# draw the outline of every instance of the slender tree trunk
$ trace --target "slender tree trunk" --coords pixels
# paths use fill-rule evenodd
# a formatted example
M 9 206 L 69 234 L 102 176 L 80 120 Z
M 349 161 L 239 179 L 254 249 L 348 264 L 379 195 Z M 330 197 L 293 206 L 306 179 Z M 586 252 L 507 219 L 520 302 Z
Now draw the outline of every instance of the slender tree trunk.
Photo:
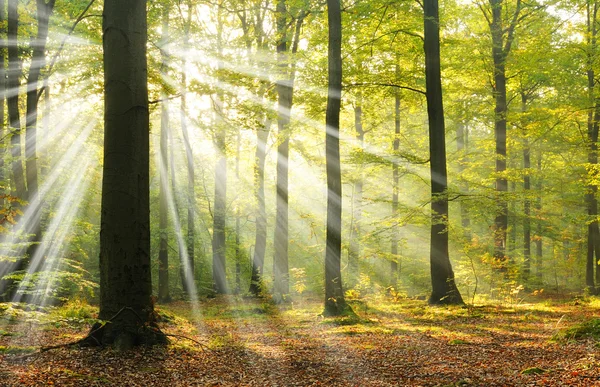
M 494 256 L 496 268 L 501 272 L 507 273 L 507 254 L 506 250 L 508 219 L 508 207 L 505 195 L 508 190 L 507 180 L 505 175 L 507 150 L 506 146 L 507 134 L 507 117 L 508 107 L 507 103 L 506 72 L 506 60 L 509 54 L 514 37 L 514 32 L 521 8 L 521 0 L 517 0 L 516 8 L 512 16 L 510 25 L 505 28 L 503 21 L 503 0 L 490 0 L 492 18 L 489 26 L 492 40 L 492 53 L 494 69 L 494 97 L 495 101 L 494 122 L 496 165 L 496 186 L 498 211 L 494 223 Z
M 397 219 L 399 214 L 399 167 L 397 161 L 397 155 L 399 151 L 400 121 L 400 106 L 401 102 L 400 97 L 400 89 L 395 89 L 395 105 L 394 114 L 395 128 L 393 142 L 394 161 L 392 169 L 392 215 L 393 219 Z M 398 230 L 399 227 L 394 227 L 392 231 L 393 232 L 391 240 L 391 251 L 390 282 L 390 286 L 397 287 L 399 261 L 398 250 L 399 239 Z M 399 79 L 400 69 L 397 62 L 395 70 L 397 80 Z
M 531 158 L 530 156 L 531 150 L 527 133 L 524 133 L 523 146 L 523 163 L 524 175 L 523 179 L 524 199 L 523 239 L 524 252 L 523 275 L 524 281 L 528 281 L 531 271 L 531 203 L 530 199 L 531 191 L 531 182 L 530 178 L 531 168 Z M 522 113 L 525 113 L 527 108 L 527 96 L 524 94 L 521 95 L 521 109 Z
M 226 130 L 223 121 L 223 91 L 218 89 L 216 94 L 215 103 L 215 142 L 218 158 L 215 170 L 215 186 L 213 224 L 213 280 L 215 292 L 219 294 L 227 293 L 226 268 L 226 236 L 225 232 L 226 220 L 227 167 L 226 148 Z M 221 8 L 219 8 L 217 32 L 217 48 L 219 57 L 217 65 L 218 70 L 223 69 L 223 64 L 220 58 L 222 54 L 222 32 L 223 28 L 222 21 Z
M 541 282 L 543 277 L 542 275 L 543 263 L 543 225 L 541 216 L 542 206 L 542 190 L 543 184 L 542 177 L 542 152 L 540 148 L 537 153 L 537 167 L 539 176 L 537 183 L 536 190 L 538 195 L 535 206 L 535 211 L 538 219 L 536 227 L 536 236 L 535 240 L 536 248 L 535 258 L 536 272 L 536 276 L 539 282 Z
M 8 72 L 7 77 L 8 93 L 7 100 L 9 127 L 11 134 L 12 177 L 15 190 L 13 194 L 22 199 L 26 199 L 27 197 L 21 153 L 21 127 L 19 107 L 19 93 L 21 66 L 18 49 L 18 0 L 8 0 Z
M 289 129 L 292 92 L 288 73 L 287 22 L 285 0 L 277 0 L 277 33 L 278 37 L 277 48 L 277 58 L 279 73 L 279 79 L 277 83 L 278 105 L 278 131 L 277 168 L 276 207 L 276 222 L 275 227 L 273 271 L 274 287 L 273 291 L 275 300 L 282 301 L 282 296 L 289 293 L 288 235 L 288 193 Z
M 468 162 L 467 151 L 468 153 L 468 133 L 469 131 L 468 126 L 461 122 L 459 122 L 457 126 L 457 150 L 461 158 L 459 162 L 458 169 L 459 176 L 462 176 L 465 170 L 465 166 Z M 461 225 L 463 229 L 463 234 L 466 241 L 471 241 L 470 220 L 468 209 L 465 203 L 461 199 L 460 204 Z M 463 194 L 468 194 L 469 190 L 469 186 L 468 181 L 464 180 L 461 184 L 461 190 Z
M 181 103 L 180 118 L 182 134 L 186 157 L 187 169 L 187 240 L 187 264 L 182 261 L 182 280 L 185 285 L 183 290 L 189 294 L 188 284 L 193 283 L 195 276 L 195 210 L 196 206 L 195 193 L 195 169 L 192 149 L 188 131 L 187 118 L 187 63 L 186 56 L 182 55 L 182 61 L 181 84 Z M 185 53 L 189 48 L 189 32 L 192 21 L 193 8 L 194 6 L 192 1 L 187 1 L 187 19 L 184 27 L 183 48 Z M 189 269 L 189 272 L 185 272 L 186 265 Z
M 424 0 L 424 40 L 427 108 L 429 121 L 429 136 L 431 183 L 431 233 L 430 256 L 432 287 L 432 293 L 429 299 L 429 304 L 462 304 L 463 300 L 455 284 L 453 272 L 449 257 L 448 244 L 448 232 L 447 228 L 448 218 L 447 173 L 445 143 L 445 128 L 442 93 L 440 61 L 439 22 L 438 0 Z
M 239 294 L 241 287 L 241 261 L 242 257 L 241 248 L 241 213 L 240 209 L 241 205 L 237 202 L 236 206 L 235 229 L 235 293 Z M 237 143 L 235 165 L 235 172 L 236 180 L 238 183 L 238 187 L 240 187 L 240 164 L 241 142 L 241 132 L 238 128 L 237 139 Z
M 326 114 L 326 168 L 328 193 L 327 198 L 327 220 L 325 266 L 325 302 L 324 315 L 330 316 L 343 314 L 349 307 L 345 302 L 341 274 L 341 238 L 342 194 L 339 137 L 342 79 L 342 63 L 341 50 L 342 32 L 340 0 L 327 0 L 329 36 L 328 51 L 328 94 Z
M 149 121 L 146 50 L 147 36 L 146 11 L 146 0 L 105 0 L 103 18 L 104 74 L 105 96 L 105 127 L 100 246 L 100 306 L 99 319 L 111 321 L 100 329 L 95 325 L 93 336 L 98 343 L 115 345 L 118 349 L 127 349 L 135 345 L 167 342 L 157 329 L 148 328 L 154 321 L 154 310 L 151 298 L 152 292 L 150 251 L 149 186 Z
M 169 125 L 168 96 L 167 92 L 164 88 L 161 93 L 161 121 L 160 144 L 159 172 L 160 178 L 159 207 L 159 229 L 160 233 L 159 242 L 158 271 L 158 301 L 163 303 L 170 302 L 169 279 L 168 235 L 168 201 L 167 196 L 169 180 L 168 175 L 168 137 Z M 167 54 L 165 51 L 169 38 L 169 18 L 170 6 L 165 2 L 163 10 L 161 53 L 162 57 L 161 72 L 161 77 L 166 77 L 168 72 L 169 63 Z
M 358 282 L 359 276 L 359 262 L 361 250 L 360 240 L 361 236 L 362 207 L 363 185 L 363 169 L 362 164 L 358 166 L 358 175 L 353 183 L 352 206 L 352 218 L 350 232 L 350 236 L 348 256 L 348 262 L 349 286 L 352 287 Z M 362 95 L 359 94 L 354 108 L 356 139 L 359 145 L 360 151 L 364 152 L 364 140 L 365 132 L 363 128 L 362 117 Z
M 261 283 L 264 265 L 264 261 L 266 249 L 267 225 L 264 182 L 266 153 L 266 143 L 268 139 L 271 123 L 269 119 L 265 118 L 264 125 L 257 130 L 257 143 L 255 157 L 254 175 L 255 187 L 255 196 L 257 204 L 256 213 L 256 224 L 255 245 L 252 263 L 251 283 L 249 291 L 257 297 L 261 291 Z

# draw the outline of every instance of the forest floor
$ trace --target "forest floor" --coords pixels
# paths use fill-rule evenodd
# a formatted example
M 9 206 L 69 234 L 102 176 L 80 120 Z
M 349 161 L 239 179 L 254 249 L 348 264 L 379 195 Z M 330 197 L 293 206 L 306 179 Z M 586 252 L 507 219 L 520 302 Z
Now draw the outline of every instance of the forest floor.
M 600 300 L 594 298 L 568 301 L 546 300 L 515 305 L 508 303 L 482 305 L 474 307 L 428 307 L 425 301 L 403 299 L 394 301 L 383 296 L 366 298 L 351 303 L 358 317 L 322 318 L 322 300 L 306 299 L 280 307 L 261 300 L 229 296 L 201 301 L 195 308 L 189 302 L 176 302 L 160 307 L 162 329 L 171 336 L 171 345 L 164 347 L 140 348 L 126 353 L 109 349 L 68 347 L 39 352 L 39 347 L 71 342 L 85 335 L 89 329 L 86 319 L 73 314 L 56 315 L 53 321 L 27 317 L 0 320 L 0 386 L 366 386 L 600 386 L 600 319 Z

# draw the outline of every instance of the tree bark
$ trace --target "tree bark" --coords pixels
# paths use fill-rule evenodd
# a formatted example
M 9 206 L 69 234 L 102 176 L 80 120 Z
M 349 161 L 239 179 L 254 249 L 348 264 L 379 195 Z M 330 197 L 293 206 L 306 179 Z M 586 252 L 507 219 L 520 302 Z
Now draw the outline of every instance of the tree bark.
M 439 13 L 437 0 L 424 0 L 424 40 L 427 108 L 429 123 L 429 139 L 431 182 L 431 226 L 430 265 L 432 284 L 432 293 L 429 299 L 429 304 L 462 304 L 463 300 L 454 281 L 454 275 L 449 257 L 448 244 L 448 231 L 447 227 L 448 219 L 447 175 L 445 143 L 445 129 L 441 80 L 440 57 L 439 28 Z
M 326 114 L 326 168 L 328 193 L 327 198 L 327 214 L 325 268 L 325 302 L 324 315 L 331 316 L 343 314 L 350 308 L 345 302 L 341 272 L 341 240 L 342 192 L 339 135 L 342 81 L 342 63 L 341 50 L 342 32 L 340 0 L 327 0 L 329 36 L 328 45 L 328 94 Z
M 537 194 L 537 198 L 535 206 L 535 212 L 538 220 L 536 227 L 536 239 L 535 237 L 536 251 L 535 255 L 536 275 L 537 279 L 540 284 L 543 278 L 542 272 L 543 266 L 543 238 L 542 234 L 543 230 L 543 223 L 541 215 L 542 205 L 542 191 L 543 183 L 541 175 L 542 171 L 542 152 L 540 148 L 537 153 L 537 167 L 539 175 L 536 188 Z
M 120 349 L 127 349 L 134 345 L 166 342 L 164 335 L 150 325 L 154 319 L 154 307 L 151 299 L 152 291 L 150 256 L 149 181 L 149 121 L 146 50 L 147 39 L 146 0 L 105 0 L 103 16 L 104 78 L 105 94 L 105 128 L 101 215 L 100 256 L 100 306 L 99 319 L 112 321 L 94 334 L 101 344 L 113 344 Z

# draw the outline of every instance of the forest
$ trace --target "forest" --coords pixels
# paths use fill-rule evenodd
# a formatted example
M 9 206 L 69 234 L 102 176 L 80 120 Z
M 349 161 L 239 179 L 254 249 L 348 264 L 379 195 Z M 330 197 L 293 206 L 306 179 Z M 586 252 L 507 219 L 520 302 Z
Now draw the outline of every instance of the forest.
M 591 386 L 600 384 L 600 216 L 598 207 L 600 103 L 600 0 L 0 0 L 0 386 Z

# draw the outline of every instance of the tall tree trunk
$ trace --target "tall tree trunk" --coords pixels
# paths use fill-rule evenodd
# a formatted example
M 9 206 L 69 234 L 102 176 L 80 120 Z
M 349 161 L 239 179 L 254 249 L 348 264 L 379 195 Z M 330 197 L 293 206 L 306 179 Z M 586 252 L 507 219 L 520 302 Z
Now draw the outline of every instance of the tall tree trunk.
M 269 119 L 265 117 L 264 126 L 257 128 L 257 143 L 255 155 L 254 177 L 255 195 L 257 204 L 256 213 L 256 229 L 253 259 L 252 264 L 251 282 L 249 291 L 257 296 L 261 293 L 261 283 L 264 265 L 264 260 L 266 249 L 267 225 L 264 182 L 266 153 L 266 144 L 268 139 L 271 123 Z
M 215 169 L 215 188 L 214 203 L 213 226 L 213 280 L 215 292 L 219 294 L 227 293 L 226 268 L 226 237 L 225 233 L 226 221 L 227 166 L 226 149 L 226 131 L 223 120 L 223 91 L 218 89 L 216 94 L 215 103 L 215 144 L 218 155 L 218 159 Z M 217 48 L 219 57 L 217 67 L 218 72 L 223 68 L 223 63 L 220 57 L 222 54 L 222 36 L 223 26 L 222 21 L 221 8 L 219 7 L 218 14 L 217 37 Z
M 506 147 L 507 133 L 507 110 L 508 112 L 506 81 L 506 60 L 509 54 L 514 37 L 514 32 L 521 8 L 521 0 L 517 0 L 517 4 L 510 25 L 505 29 L 503 21 L 503 0 L 490 0 L 491 12 L 492 17 L 489 25 L 492 39 L 492 53 L 494 69 L 494 97 L 495 101 L 494 120 L 496 163 L 496 180 L 497 202 L 498 211 L 494 223 L 494 257 L 496 266 L 499 271 L 506 273 L 507 269 L 506 243 L 507 239 L 508 217 L 507 201 L 505 195 L 508 190 L 507 180 L 505 175 L 507 151 Z
M 159 207 L 159 230 L 160 234 L 159 241 L 158 272 L 158 301 L 164 303 L 171 301 L 169 287 L 169 268 L 168 245 L 168 201 L 167 196 L 169 180 L 168 175 L 168 138 L 169 124 L 168 97 L 167 91 L 164 87 L 161 93 L 161 121 L 160 144 L 159 172 L 160 178 Z M 161 47 L 162 62 L 160 71 L 162 77 L 166 77 L 168 73 L 168 56 L 165 51 L 169 38 L 169 17 L 170 7 L 168 3 L 164 3 L 163 13 Z
M 105 0 L 103 16 L 104 78 L 105 92 L 105 128 L 102 191 L 100 246 L 100 306 L 99 319 L 111 321 L 95 332 L 94 336 L 99 343 L 106 344 L 114 343 L 117 348 L 126 349 L 138 344 L 149 344 L 166 341 L 165 337 L 147 326 L 154 321 L 154 307 L 151 299 L 152 291 L 150 252 L 149 185 L 149 121 L 146 50 L 147 37 L 146 0 Z
M 542 208 L 542 190 L 543 184 L 542 177 L 542 152 L 540 148 L 537 153 L 537 168 L 539 176 L 536 188 L 537 194 L 537 198 L 535 206 L 535 212 L 537 217 L 536 234 L 535 242 L 536 246 L 535 260 L 536 270 L 536 276 L 539 282 L 541 282 L 543 278 L 542 274 L 543 264 L 543 238 L 542 234 L 543 230 L 543 226 L 541 214 Z
M 457 125 L 457 150 L 461 159 L 459 162 L 458 169 L 459 176 L 462 176 L 465 169 L 465 166 L 468 162 L 467 151 L 468 153 L 468 134 L 469 130 L 467 125 L 460 121 Z M 461 199 L 460 204 L 461 225 L 463 229 L 463 233 L 465 240 L 469 242 L 471 241 L 470 220 L 468 208 Z M 463 194 L 468 194 L 469 190 L 469 186 L 468 181 L 464 180 L 461 184 L 461 190 Z
M 264 179 L 265 175 L 266 147 L 269 135 L 271 124 L 271 120 L 268 114 L 263 114 L 256 133 L 256 145 L 254 169 L 254 196 L 256 200 L 256 206 L 255 213 L 256 221 L 254 251 L 252 257 L 251 278 L 249 292 L 256 296 L 260 295 L 262 288 L 262 279 L 266 249 L 267 227 L 267 216 L 266 212 Z M 262 49 L 265 42 L 263 41 L 264 33 L 262 26 L 263 15 L 259 6 L 255 10 L 256 25 L 255 32 L 255 37 L 258 51 Z M 254 61 L 251 58 L 252 39 L 248 36 L 246 40 L 246 49 L 251 67 Z M 250 34 L 250 27 L 244 14 L 243 13 L 242 26 L 245 36 Z M 258 94 L 263 102 L 267 86 L 265 82 L 260 85 Z M 258 70 L 262 70 L 258 65 Z
M 328 47 L 328 94 L 326 114 L 326 152 L 327 196 L 327 215 L 325 265 L 325 303 L 324 314 L 329 316 L 342 314 L 349 308 L 344 299 L 341 271 L 341 238 L 342 194 L 339 135 L 340 112 L 341 106 L 342 72 L 342 61 L 341 52 L 342 32 L 340 0 L 327 0 L 329 36 Z
M 523 238 L 524 253 L 523 274 L 524 281 L 528 281 L 531 271 L 531 202 L 530 198 L 531 192 L 531 181 L 530 177 L 531 169 L 531 150 L 527 134 L 525 131 L 523 142 L 523 164 L 524 174 L 523 178 L 524 200 Z M 525 113 L 527 108 L 527 96 L 523 92 L 521 95 L 521 109 L 522 113 Z M 525 123 L 523 123 L 523 127 L 525 130 Z
M 33 50 L 31 64 L 29 69 L 26 102 L 26 144 L 25 149 L 27 186 L 29 206 L 33 206 L 30 232 L 33 236 L 30 242 L 27 253 L 30 258 L 34 256 L 41 238 L 41 231 L 40 226 L 41 214 L 40 201 L 38 193 L 37 143 L 38 100 L 39 102 L 38 86 L 41 70 L 45 65 L 46 49 L 46 43 L 48 35 L 49 23 L 49 19 L 54 7 L 55 0 L 37 0 L 37 34 L 32 40 Z
M 361 250 L 360 240 L 361 236 L 362 207 L 363 187 L 363 167 L 361 163 L 358 167 L 358 175 L 353 183 L 352 204 L 352 217 L 350 231 L 350 236 L 348 256 L 348 277 L 350 287 L 354 286 L 358 281 L 359 277 L 359 262 Z M 362 94 L 357 96 L 356 104 L 354 108 L 355 124 L 355 137 L 360 148 L 361 154 L 364 150 L 364 140 L 365 132 L 363 128 L 362 117 Z
M 241 287 L 241 261 L 242 257 L 241 248 L 241 215 L 240 204 L 236 203 L 235 226 L 235 293 L 239 294 Z M 235 171 L 236 181 L 240 188 L 240 165 L 241 141 L 241 132 L 238 128 L 235 164 Z
M 398 209 L 399 205 L 399 167 L 397 161 L 397 155 L 399 151 L 400 121 L 400 106 L 401 102 L 400 97 L 400 89 L 395 89 L 395 105 L 394 114 L 395 128 L 393 142 L 394 162 L 392 168 L 392 215 L 393 219 L 397 219 L 399 213 Z M 398 233 L 399 231 L 397 226 L 392 229 L 391 248 L 390 283 L 391 286 L 396 287 L 398 278 L 398 263 L 399 259 L 398 252 L 399 237 Z M 396 79 L 399 82 L 400 72 L 399 64 L 396 63 L 395 67 Z M 398 53 L 396 59 L 398 62 Z
M 278 105 L 278 134 L 277 165 L 276 210 L 276 217 L 274 243 L 273 276 L 274 284 L 273 294 L 276 301 L 282 301 L 282 296 L 289 293 L 288 233 L 288 185 L 289 135 L 290 113 L 292 101 L 292 90 L 289 79 L 288 60 L 287 11 L 285 0 L 277 0 L 277 58 L 279 73 L 279 79 L 277 83 Z
M 462 304 L 463 300 L 455 284 L 453 272 L 449 257 L 448 244 L 448 232 L 447 228 L 448 218 L 447 173 L 445 143 L 445 128 L 442 93 L 440 62 L 439 19 L 438 0 L 424 0 L 424 40 L 427 108 L 429 123 L 429 138 L 431 185 L 431 226 L 430 265 L 432 284 L 432 293 L 429 299 L 429 304 Z
M 181 262 L 183 288 L 185 293 L 190 293 L 189 284 L 193 283 L 195 276 L 195 210 L 196 206 L 195 195 L 195 169 L 192 149 L 188 131 L 187 118 L 187 60 L 184 54 L 182 60 L 181 85 L 181 103 L 180 118 L 182 134 L 186 157 L 187 169 L 187 262 Z M 184 26 L 183 47 L 185 53 L 189 48 L 189 32 L 191 25 L 194 5 L 192 1 L 187 1 L 187 19 Z M 181 255 L 181 259 L 185 259 L 185 255 Z M 189 271 L 184 270 L 187 267 Z
M 597 48 L 597 30 L 596 26 L 598 7 L 594 0 L 592 9 L 589 0 L 587 6 L 588 54 L 587 62 L 588 98 L 591 107 L 588 112 L 587 129 L 588 153 L 588 162 L 590 166 L 589 170 L 593 170 L 592 167 L 598 163 L 597 147 L 598 135 L 598 115 L 594 113 L 599 109 L 595 91 L 595 74 L 594 67 Z M 586 190 L 585 199 L 588 215 L 587 251 L 586 268 L 586 285 L 591 293 L 596 293 L 596 288 L 594 274 L 596 263 L 600 256 L 596 253 L 600 245 L 597 216 L 598 214 L 598 206 L 596 197 L 597 189 L 596 185 L 589 183 Z
M 18 49 L 18 0 L 8 0 L 8 71 L 7 77 L 8 93 L 7 100 L 9 127 L 11 134 L 12 177 L 15 190 L 13 194 L 22 199 L 26 199 L 27 197 L 21 153 L 21 127 L 19 107 L 19 87 L 20 83 L 19 79 L 21 72 L 21 64 Z
M 7 43 L 5 38 L 7 31 L 5 26 L 6 20 L 6 0 L 0 0 L 0 138 L 3 138 L 0 142 L 0 185 L 1 183 L 0 192 L 2 194 L 6 194 L 10 191 L 6 186 L 6 181 L 4 157 L 5 153 L 5 143 L 4 139 L 5 133 L 4 129 L 5 127 L 5 109 L 6 97 L 5 99 L 6 91 L 6 67 L 5 63 L 6 57 L 6 47 Z M 4 205 L 4 200 L 0 200 L 0 205 Z

